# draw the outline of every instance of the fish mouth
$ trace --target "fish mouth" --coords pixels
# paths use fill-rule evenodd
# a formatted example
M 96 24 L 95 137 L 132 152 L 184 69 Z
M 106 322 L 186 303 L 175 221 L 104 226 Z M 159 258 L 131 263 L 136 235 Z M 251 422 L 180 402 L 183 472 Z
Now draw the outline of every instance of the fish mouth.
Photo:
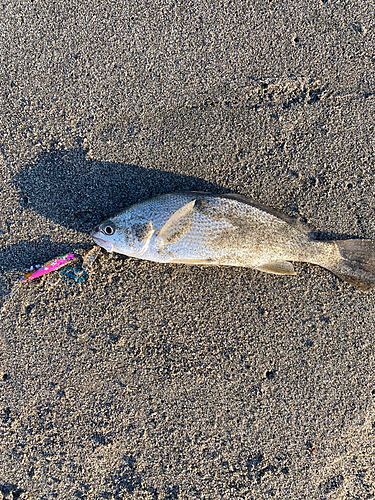
M 109 253 L 113 252 L 113 243 L 102 239 L 96 236 L 91 235 L 96 244 L 108 251 Z

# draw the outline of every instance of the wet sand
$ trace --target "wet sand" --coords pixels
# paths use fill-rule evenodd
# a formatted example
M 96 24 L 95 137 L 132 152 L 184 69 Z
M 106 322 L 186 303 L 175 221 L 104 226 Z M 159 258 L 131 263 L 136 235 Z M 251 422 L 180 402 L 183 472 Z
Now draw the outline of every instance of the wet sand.
M 226 499 L 359 500 L 375 498 L 375 420 L 374 293 L 362 294 L 319 267 L 296 263 L 297 277 L 277 277 L 245 269 L 168 266 L 101 252 L 84 286 L 61 282 L 54 287 L 41 280 L 24 284 L 0 315 L 0 499 Z M 375 9 L 371 2 L 290 1 L 150 3 L 128 2 L 11 2 L 2 5 L 0 61 L 0 295 L 2 300 L 25 268 L 70 251 L 82 257 L 93 245 L 88 231 L 103 219 L 137 201 L 159 193 L 182 189 L 241 193 L 298 218 L 328 236 L 374 238 Z

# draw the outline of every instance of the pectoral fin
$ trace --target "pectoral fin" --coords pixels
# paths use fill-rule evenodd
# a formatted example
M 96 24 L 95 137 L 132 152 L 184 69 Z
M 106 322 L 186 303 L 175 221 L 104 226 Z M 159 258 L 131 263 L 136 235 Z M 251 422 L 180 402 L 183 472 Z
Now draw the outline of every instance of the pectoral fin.
M 269 262 L 257 267 L 256 269 L 264 272 L 281 275 L 294 275 L 296 274 L 294 270 L 293 264 L 287 261 L 271 261 L 273 262 Z
M 189 231 L 192 223 L 193 213 L 196 200 L 191 201 L 176 211 L 172 215 L 158 232 L 157 237 L 161 239 L 164 246 L 168 244 L 172 243 L 176 241 Z

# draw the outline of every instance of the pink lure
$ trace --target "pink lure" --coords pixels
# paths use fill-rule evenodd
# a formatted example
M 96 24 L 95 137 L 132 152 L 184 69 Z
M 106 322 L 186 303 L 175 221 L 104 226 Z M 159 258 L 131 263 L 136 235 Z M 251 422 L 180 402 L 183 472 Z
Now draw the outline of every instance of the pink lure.
M 38 269 L 27 272 L 22 280 L 24 282 L 37 278 L 54 271 L 66 265 L 70 261 L 74 259 L 74 254 L 64 254 L 53 259 L 44 264 L 43 266 Z

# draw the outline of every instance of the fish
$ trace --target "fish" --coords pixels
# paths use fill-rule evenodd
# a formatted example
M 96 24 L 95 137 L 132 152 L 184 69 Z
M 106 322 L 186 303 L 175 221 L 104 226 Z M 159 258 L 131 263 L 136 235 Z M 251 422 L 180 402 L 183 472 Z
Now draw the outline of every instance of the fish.
M 375 241 L 369 239 L 315 240 L 311 229 L 297 220 L 259 202 L 238 194 L 217 194 L 194 191 L 182 191 L 162 195 L 134 204 L 121 213 L 103 222 L 94 228 L 91 235 L 96 244 L 108 251 L 156 262 L 195 265 L 215 265 L 245 267 L 277 275 L 296 275 L 293 262 L 306 262 L 327 269 L 346 282 L 363 291 L 368 291 L 375 287 Z

